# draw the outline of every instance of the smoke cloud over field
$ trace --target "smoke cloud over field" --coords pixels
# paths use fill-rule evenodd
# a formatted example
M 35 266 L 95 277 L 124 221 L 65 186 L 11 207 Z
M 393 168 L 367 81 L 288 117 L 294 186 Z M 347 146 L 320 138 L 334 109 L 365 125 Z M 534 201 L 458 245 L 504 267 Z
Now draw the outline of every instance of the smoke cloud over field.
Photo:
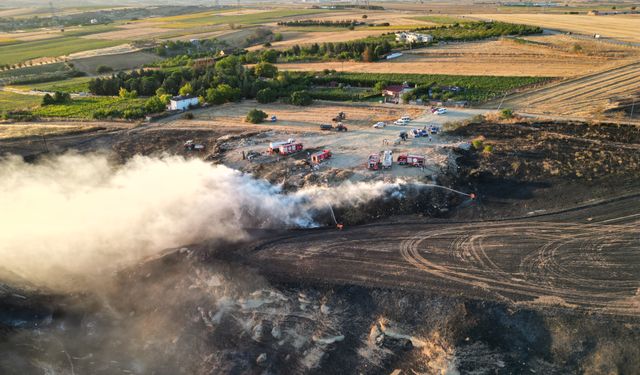
M 68 154 L 29 164 L 16 157 L 0 159 L 0 276 L 8 276 L 51 287 L 66 285 L 79 278 L 90 278 L 132 263 L 165 249 L 208 239 L 241 240 L 247 237 L 246 228 L 312 227 L 316 225 L 315 214 L 328 211 L 328 205 L 354 205 L 397 190 L 400 185 L 379 183 L 367 184 L 346 184 L 338 188 L 315 188 L 284 195 L 278 187 L 223 166 L 213 166 L 202 161 L 171 157 L 158 158 L 135 157 L 123 165 L 112 165 L 105 155 L 86 155 Z

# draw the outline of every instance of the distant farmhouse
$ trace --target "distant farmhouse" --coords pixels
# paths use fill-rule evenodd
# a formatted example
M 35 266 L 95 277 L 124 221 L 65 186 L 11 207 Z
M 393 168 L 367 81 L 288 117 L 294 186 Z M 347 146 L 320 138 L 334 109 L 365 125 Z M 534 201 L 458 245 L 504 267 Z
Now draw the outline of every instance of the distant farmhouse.
M 183 96 L 175 96 L 171 98 L 168 107 L 169 110 L 174 111 L 183 111 L 190 108 L 190 107 L 198 105 L 199 101 L 198 97 L 191 95 L 185 95 Z
M 396 41 L 406 43 L 429 43 L 433 41 L 433 36 L 428 34 L 424 34 L 412 32 L 401 32 L 396 34 Z
M 385 87 L 382 93 L 385 99 L 385 102 L 390 103 L 396 103 L 396 104 L 400 103 L 403 94 L 410 92 L 412 89 L 406 81 L 403 85 L 393 85 Z

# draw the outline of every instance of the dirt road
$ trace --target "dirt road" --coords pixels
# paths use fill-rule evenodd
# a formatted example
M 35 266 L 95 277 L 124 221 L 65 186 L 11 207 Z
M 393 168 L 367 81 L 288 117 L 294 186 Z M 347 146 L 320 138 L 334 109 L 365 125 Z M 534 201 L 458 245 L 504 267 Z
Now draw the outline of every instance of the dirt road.
M 344 231 L 318 230 L 299 232 L 255 246 L 247 254 L 248 261 L 273 277 L 280 279 L 306 279 L 334 284 L 353 284 L 415 290 L 439 291 L 446 294 L 485 298 L 533 307 L 541 305 L 585 310 L 598 313 L 637 316 L 640 312 L 640 241 L 637 231 L 640 220 L 640 194 L 557 213 L 501 221 L 479 222 L 418 222 L 372 225 L 350 228 Z

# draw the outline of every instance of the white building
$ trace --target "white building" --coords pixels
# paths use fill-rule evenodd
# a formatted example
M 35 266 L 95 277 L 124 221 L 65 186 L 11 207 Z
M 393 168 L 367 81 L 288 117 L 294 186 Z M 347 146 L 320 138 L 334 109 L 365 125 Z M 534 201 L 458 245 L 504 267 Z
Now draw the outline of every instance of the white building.
M 396 41 L 406 43 L 428 43 L 433 41 L 433 37 L 432 35 L 410 32 L 401 32 L 396 34 Z
M 198 97 L 190 95 L 184 96 L 175 96 L 171 98 L 168 107 L 168 109 L 172 111 L 179 110 L 183 111 L 190 108 L 189 107 L 198 105 L 199 101 Z

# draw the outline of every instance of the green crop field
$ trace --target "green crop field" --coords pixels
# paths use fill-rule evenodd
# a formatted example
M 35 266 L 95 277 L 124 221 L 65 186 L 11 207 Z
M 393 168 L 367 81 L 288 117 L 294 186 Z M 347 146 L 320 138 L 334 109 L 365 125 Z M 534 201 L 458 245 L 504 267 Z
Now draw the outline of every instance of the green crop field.
M 125 43 L 127 41 L 119 40 L 95 40 L 82 38 L 74 36 L 63 37 L 45 40 L 24 42 L 19 44 L 0 46 L 0 65 L 9 64 L 16 64 L 27 60 L 44 57 L 56 57 L 66 55 L 77 52 L 109 47 Z
M 180 29 L 181 28 L 188 28 L 200 26 L 206 26 L 235 23 L 236 24 L 245 24 L 252 25 L 279 21 L 283 18 L 304 15 L 326 13 L 328 10 L 314 9 L 297 9 L 295 10 L 279 10 L 237 15 L 222 15 L 219 11 L 198 13 L 171 17 L 156 18 L 152 20 L 155 24 L 157 22 L 159 27 Z
M 474 102 L 482 102 L 517 88 L 547 81 L 549 77 L 513 77 L 491 76 L 466 76 L 444 75 L 401 74 L 391 73 L 387 74 L 367 73 L 339 73 L 323 76 L 321 72 L 311 73 L 298 73 L 311 75 L 316 84 L 326 84 L 330 82 L 337 82 L 362 87 L 372 87 L 378 82 L 385 82 L 389 84 L 400 84 L 407 82 L 413 85 L 456 86 L 463 88 L 462 92 L 453 96 L 452 99 L 459 100 L 468 100 Z
M 144 105 L 145 99 L 140 98 L 136 99 L 125 99 L 117 97 L 92 97 L 74 98 L 68 103 L 45 106 L 41 106 L 42 97 L 37 95 L 31 95 L 21 94 L 4 91 L 0 91 L 0 112 L 17 111 L 30 111 L 34 116 L 45 117 L 76 118 L 85 119 L 92 119 L 93 113 L 99 110 L 104 110 L 109 111 L 114 110 L 123 111 L 129 109 L 137 109 Z
M 36 76 L 46 74 L 50 74 L 64 72 L 68 71 L 70 69 L 63 63 L 53 63 L 49 64 L 33 66 L 16 69 L 0 71 L 0 82 L 4 79 L 10 79 Z
M 110 111 L 114 110 L 121 111 L 140 108 L 144 103 L 146 99 L 125 99 L 117 97 L 87 97 L 83 98 L 74 98 L 71 102 L 63 104 L 58 104 L 40 107 L 31 111 L 35 116 L 46 117 L 77 118 L 88 119 L 92 118 L 94 112 L 98 110 Z
M 36 107 L 40 105 L 42 99 L 40 96 L 28 95 L 19 94 L 5 91 L 0 91 L 0 112 L 12 111 L 21 110 L 29 110 Z
M 88 82 L 92 78 L 86 77 L 77 77 L 59 81 L 21 85 L 13 86 L 14 88 L 26 91 L 35 90 L 53 92 L 57 91 L 70 93 L 89 92 Z

